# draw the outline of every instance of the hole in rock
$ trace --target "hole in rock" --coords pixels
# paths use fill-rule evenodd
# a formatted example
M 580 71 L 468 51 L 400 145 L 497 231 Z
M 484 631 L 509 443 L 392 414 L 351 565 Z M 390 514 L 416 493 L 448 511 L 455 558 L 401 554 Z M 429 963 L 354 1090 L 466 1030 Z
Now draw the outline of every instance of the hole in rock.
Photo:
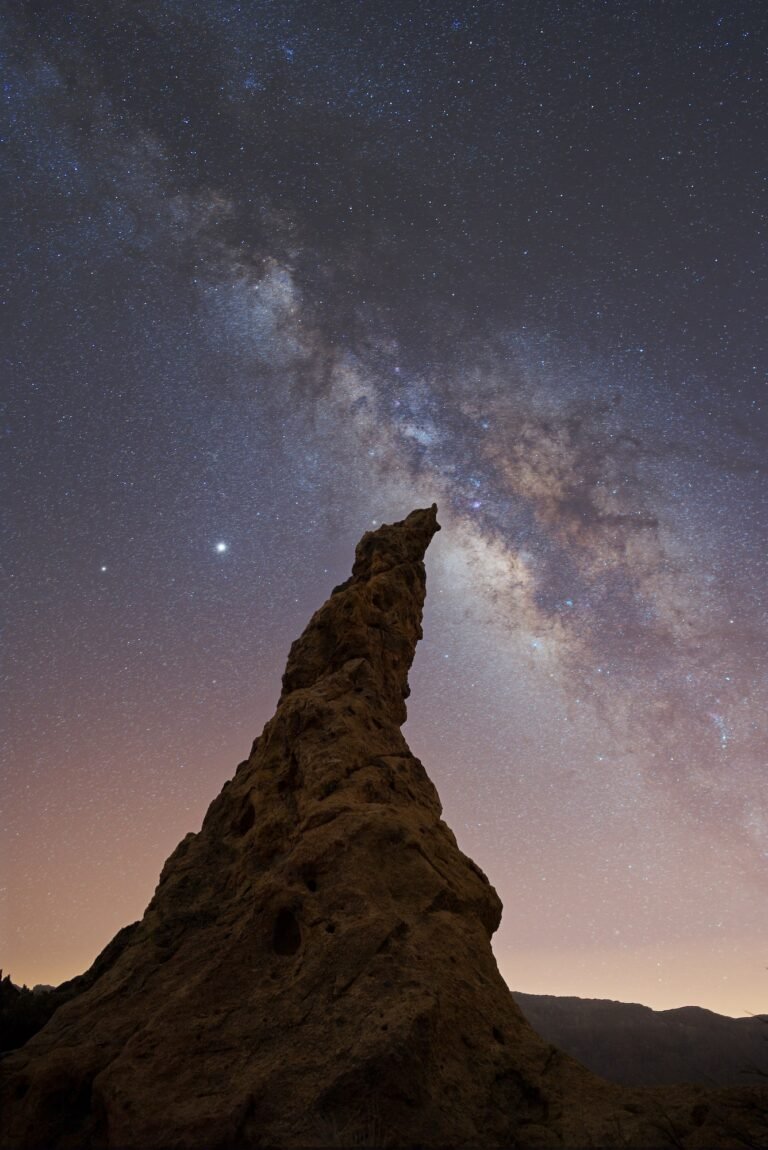
M 692 1108 L 691 1115 L 692 1120 L 695 1126 L 701 1126 L 704 1122 L 709 1112 L 710 1108 L 708 1104 L 704 1103 L 699 1103 Z
M 254 825 L 255 819 L 255 811 L 252 803 L 248 801 L 247 806 L 240 816 L 233 825 L 233 830 L 236 835 L 241 836 L 245 834 Z
M 505 1039 L 503 1034 L 497 1027 L 493 1027 L 492 1032 L 494 1039 L 500 1044 L 505 1044 Z
M 327 933 L 334 933 L 336 928 L 335 923 L 328 923 L 325 928 Z
M 301 934 L 299 925 L 292 911 L 287 908 L 283 908 L 277 914 L 273 930 L 273 938 L 272 942 L 275 953 L 281 955 L 292 955 L 297 952 L 301 944 Z

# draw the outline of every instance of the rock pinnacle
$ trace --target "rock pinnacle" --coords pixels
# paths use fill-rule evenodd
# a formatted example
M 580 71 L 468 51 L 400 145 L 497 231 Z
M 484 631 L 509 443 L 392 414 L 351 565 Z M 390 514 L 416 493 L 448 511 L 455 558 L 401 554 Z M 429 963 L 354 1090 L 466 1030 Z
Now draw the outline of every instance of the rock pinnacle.
M 755 1125 L 741 1113 L 751 1096 L 748 1091 L 649 1090 L 610 1086 L 539 1038 L 524 1019 L 496 968 L 490 940 L 500 921 L 501 902 L 482 870 L 463 854 L 443 819 L 437 791 L 400 733 L 426 590 L 424 555 L 438 527 L 435 505 L 362 536 L 349 580 L 335 589 L 291 647 L 276 712 L 210 808 L 198 833 L 186 836 L 167 861 L 143 919 L 120 932 L 41 1031 L 2 1061 L 3 1147 L 26 1150 L 254 1150 L 258 1147 L 381 1146 L 403 1147 L 732 1146 Z

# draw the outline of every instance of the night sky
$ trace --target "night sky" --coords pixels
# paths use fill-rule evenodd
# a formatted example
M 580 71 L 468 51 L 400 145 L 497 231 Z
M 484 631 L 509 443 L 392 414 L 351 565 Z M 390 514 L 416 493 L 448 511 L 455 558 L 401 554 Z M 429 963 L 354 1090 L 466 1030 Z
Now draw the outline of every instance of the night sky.
M 739 1016 L 768 1006 L 767 640 L 764 555 L 768 535 L 764 235 L 767 11 L 764 2 L 486 0 L 475 4 L 236 0 L 19 0 L 5 20 L 3 162 L 7 257 L 3 265 L 5 683 L 2 965 L 16 983 L 56 983 L 83 970 L 120 927 L 142 915 L 165 858 L 202 815 L 275 708 L 288 646 L 350 566 L 362 532 L 436 500 L 443 529 L 429 549 L 425 636 L 412 671 L 406 738 L 433 778 L 461 847 L 485 869 L 505 903 L 494 951 L 512 989 L 639 1001 L 658 1008 L 694 1004 Z

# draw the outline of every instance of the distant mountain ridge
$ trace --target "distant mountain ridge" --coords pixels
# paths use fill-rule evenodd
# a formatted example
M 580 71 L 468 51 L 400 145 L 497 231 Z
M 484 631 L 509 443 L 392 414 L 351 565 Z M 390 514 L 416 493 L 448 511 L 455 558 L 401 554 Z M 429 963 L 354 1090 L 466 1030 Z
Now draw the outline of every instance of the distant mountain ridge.
M 531 1025 L 542 1036 L 609 1081 L 629 1085 L 658 1085 L 688 1082 L 709 1085 L 742 1085 L 761 1081 L 768 1085 L 768 1014 L 734 1019 L 694 1006 L 658 1011 L 642 1005 L 609 1000 L 529 994 L 513 991 L 513 996 Z

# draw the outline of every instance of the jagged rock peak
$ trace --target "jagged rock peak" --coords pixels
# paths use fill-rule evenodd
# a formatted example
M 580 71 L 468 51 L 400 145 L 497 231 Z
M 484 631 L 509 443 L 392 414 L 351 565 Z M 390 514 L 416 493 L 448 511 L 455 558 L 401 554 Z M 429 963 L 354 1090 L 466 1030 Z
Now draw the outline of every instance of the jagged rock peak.
M 751 1093 L 668 1088 L 665 1093 L 610 1086 L 542 1040 L 525 1021 L 497 969 L 489 941 L 500 920 L 501 902 L 480 868 L 463 854 L 443 820 L 436 789 L 402 737 L 408 671 L 420 636 L 425 586 L 424 553 L 438 525 L 434 506 L 362 537 L 350 580 L 335 590 L 291 649 L 279 705 L 246 759 L 209 808 L 199 834 L 188 834 L 169 858 L 142 920 L 120 931 L 86 974 L 69 984 L 71 997 L 30 1041 L 2 1061 L 2 1146 L 14 1150 L 225 1150 L 359 1145 L 401 1147 L 719 1146 L 759 1145 L 759 1115 Z
M 384 704 L 395 705 L 398 722 L 402 723 L 406 718 L 402 700 L 408 694 L 407 676 L 421 632 L 421 616 L 425 594 L 424 556 L 431 539 L 440 528 L 437 519 L 437 507 L 434 503 L 430 508 L 415 510 L 403 521 L 366 532 L 357 547 L 351 577 L 334 590 L 330 598 L 314 615 L 301 637 L 292 644 L 283 678 L 282 701 L 294 691 L 308 687 L 355 659 L 367 660 L 373 674 L 380 676 Z

